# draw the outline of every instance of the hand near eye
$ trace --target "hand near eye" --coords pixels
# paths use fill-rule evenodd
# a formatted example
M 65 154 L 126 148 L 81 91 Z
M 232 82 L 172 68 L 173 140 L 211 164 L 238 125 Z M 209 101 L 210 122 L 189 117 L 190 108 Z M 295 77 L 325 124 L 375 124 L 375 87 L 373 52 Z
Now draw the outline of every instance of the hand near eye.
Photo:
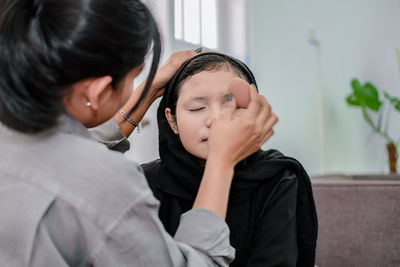
M 277 116 L 272 112 L 269 104 L 264 96 L 258 95 L 255 89 L 249 85 L 250 97 L 250 102 L 247 109 L 237 109 L 234 101 L 230 102 L 217 119 L 213 122 L 208 142 L 209 146 L 209 157 L 220 157 L 225 159 L 228 164 L 236 165 L 237 163 L 258 150 L 274 133 L 273 127 L 278 120 Z

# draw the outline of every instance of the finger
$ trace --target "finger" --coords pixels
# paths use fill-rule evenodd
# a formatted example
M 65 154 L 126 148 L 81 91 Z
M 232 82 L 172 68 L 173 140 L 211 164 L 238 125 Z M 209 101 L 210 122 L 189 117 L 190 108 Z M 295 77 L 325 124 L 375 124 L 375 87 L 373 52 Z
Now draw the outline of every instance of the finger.
M 267 132 L 264 136 L 261 146 L 267 141 L 274 135 L 274 131 L 272 128 L 271 130 Z
M 273 128 L 276 124 L 278 122 L 278 118 L 275 113 L 272 113 L 271 116 L 270 115 L 268 119 L 265 123 L 263 128 L 264 130 L 264 132 L 266 132 Z
M 260 106 L 259 108 L 259 112 L 257 115 L 256 119 L 256 123 L 260 125 L 265 125 L 271 116 L 272 113 L 271 108 L 267 100 L 262 96 L 260 96 L 259 101 Z
M 262 139 L 263 143 L 269 139 L 274 132 L 273 126 L 274 127 L 278 121 L 278 119 L 276 115 L 274 113 L 264 126 L 263 131 L 264 134 L 263 135 Z
M 278 117 L 276 115 L 272 110 L 268 103 L 266 103 L 266 106 L 263 106 L 262 110 L 266 116 L 264 123 L 267 124 L 268 121 L 272 118 L 275 124 L 278 120 Z
M 170 58 L 171 62 L 175 62 L 176 68 L 179 68 L 183 63 L 201 53 L 213 52 L 213 50 L 205 49 L 202 48 L 201 50 L 198 48 L 195 49 L 185 50 L 177 52 L 174 53 Z
M 265 110 L 269 115 L 271 112 L 271 106 L 267 100 L 264 96 L 260 96 L 259 101 L 260 99 L 261 109 L 265 109 Z
M 249 85 L 250 98 L 250 102 L 247 108 L 250 116 L 256 116 L 260 111 L 260 107 L 262 107 L 264 102 L 267 100 L 262 96 L 258 94 L 257 90 L 251 85 Z

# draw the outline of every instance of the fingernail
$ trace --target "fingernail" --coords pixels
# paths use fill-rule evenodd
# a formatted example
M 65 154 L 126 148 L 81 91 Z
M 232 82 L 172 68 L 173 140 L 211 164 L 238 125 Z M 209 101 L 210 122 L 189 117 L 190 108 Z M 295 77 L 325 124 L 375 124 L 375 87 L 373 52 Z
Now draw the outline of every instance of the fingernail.
M 226 97 L 227 101 L 232 101 L 233 97 L 233 96 L 230 92 L 229 95 L 228 93 Z

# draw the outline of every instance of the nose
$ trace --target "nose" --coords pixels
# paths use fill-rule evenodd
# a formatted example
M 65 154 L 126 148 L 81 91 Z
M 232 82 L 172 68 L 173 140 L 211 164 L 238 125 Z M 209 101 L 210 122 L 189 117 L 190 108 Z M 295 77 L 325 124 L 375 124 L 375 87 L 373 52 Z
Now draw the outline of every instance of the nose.
M 207 118 L 205 122 L 206 127 L 209 128 L 211 127 L 212 123 L 212 119 L 211 118 Z
M 216 118 L 218 111 L 216 110 L 210 110 L 209 114 L 208 114 L 206 119 L 205 122 L 206 127 L 209 128 L 211 127 L 213 122 Z

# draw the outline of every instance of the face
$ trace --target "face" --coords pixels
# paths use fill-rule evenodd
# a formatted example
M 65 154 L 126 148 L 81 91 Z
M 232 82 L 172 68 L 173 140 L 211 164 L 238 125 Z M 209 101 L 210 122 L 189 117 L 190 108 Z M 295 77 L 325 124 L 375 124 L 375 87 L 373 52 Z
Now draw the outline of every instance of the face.
M 118 85 L 118 89 L 117 87 L 116 90 L 110 90 L 110 95 L 108 99 L 106 97 L 103 102 L 104 106 L 104 110 L 108 111 L 109 115 L 113 116 L 122 106 L 126 104 L 130 97 L 133 91 L 133 87 L 135 78 L 140 74 L 143 68 L 143 65 L 140 65 L 129 72 Z
M 238 76 L 229 70 L 215 70 L 213 71 L 205 71 L 195 74 L 184 81 L 181 87 L 176 106 L 176 116 L 171 116 L 169 107 L 166 110 L 166 115 L 172 130 L 179 135 L 181 141 L 185 149 L 190 153 L 202 161 L 207 160 L 208 150 L 208 139 L 209 131 L 213 121 L 219 114 L 227 102 L 228 90 L 228 85 L 233 78 Z

